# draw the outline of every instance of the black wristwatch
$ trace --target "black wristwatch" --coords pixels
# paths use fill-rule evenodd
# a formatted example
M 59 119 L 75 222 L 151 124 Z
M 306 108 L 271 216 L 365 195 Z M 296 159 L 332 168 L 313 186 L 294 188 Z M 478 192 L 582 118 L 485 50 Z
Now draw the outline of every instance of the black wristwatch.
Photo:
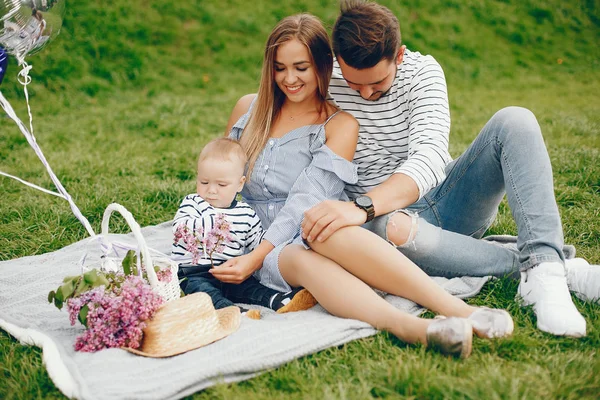
M 365 222 L 368 222 L 374 219 L 375 215 L 375 212 L 372 200 L 371 198 L 365 195 L 362 195 L 354 199 L 354 204 L 359 208 L 367 212 L 367 218 Z

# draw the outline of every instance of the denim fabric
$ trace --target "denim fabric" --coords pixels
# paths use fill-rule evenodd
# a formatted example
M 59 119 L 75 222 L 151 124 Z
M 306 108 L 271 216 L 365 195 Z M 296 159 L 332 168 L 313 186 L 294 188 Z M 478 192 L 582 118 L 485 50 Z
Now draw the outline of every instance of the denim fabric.
M 413 239 L 397 248 L 430 275 L 450 277 L 461 276 L 501 276 L 525 270 L 542 262 L 551 261 L 564 262 L 563 245 L 563 234 L 560 217 L 554 195 L 551 164 L 537 120 L 529 110 L 517 107 L 508 107 L 495 114 L 464 154 L 446 167 L 447 176 L 445 180 L 413 205 L 402 211 L 412 216 L 417 229 Z M 518 229 L 517 252 L 479 240 L 494 220 L 504 193 L 507 199 Z M 392 213 L 379 217 L 364 226 L 387 239 L 387 225 Z
M 209 271 L 210 266 L 192 265 L 180 265 L 179 271 L 178 275 L 179 279 L 188 278 L 181 282 L 181 287 L 186 295 L 191 293 L 202 292 L 208 293 L 213 302 L 215 309 L 218 309 L 234 305 L 234 303 L 255 304 L 266 307 L 270 307 L 270 299 L 278 292 L 261 284 L 253 277 L 248 278 L 247 280 L 239 284 L 224 283 L 215 278 Z

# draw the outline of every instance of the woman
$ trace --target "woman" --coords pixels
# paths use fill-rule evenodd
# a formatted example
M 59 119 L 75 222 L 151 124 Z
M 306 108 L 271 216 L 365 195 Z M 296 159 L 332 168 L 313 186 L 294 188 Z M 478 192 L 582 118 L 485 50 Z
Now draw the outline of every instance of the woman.
M 358 125 L 355 119 L 327 102 L 327 91 L 332 69 L 332 55 L 327 34 L 319 20 L 311 15 L 301 14 L 283 19 L 274 29 L 267 41 L 259 93 L 242 97 L 232 112 L 227 129 L 230 137 L 240 140 L 249 158 L 249 180 L 242 192 L 244 199 L 254 207 L 266 231 L 263 241 L 253 252 L 229 261 L 211 271 L 220 281 L 238 283 L 254 273 L 263 284 L 282 291 L 301 286 L 309 290 L 324 308 L 336 316 L 361 320 L 379 329 L 387 330 L 406 342 L 420 342 L 448 354 L 465 357 L 470 354 L 473 331 L 484 337 L 508 336 L 513 330 L 512 318 L 505 311 L 472 307 L 444 291 L 415 265 L 382 239 L 364 229 L 352 229 L 351 242 L 335 243 L 327 258 L 312 251 L 303 242 L 300 235 L 300 224 L 305 210 L 325 199 L 347 199 L 343 191 L 345 183 L 355 182 L 357 178 L 355 166 L 351 163 L 358 139 Z M 371 287 L 410 299 L 438 313 L 456 318 L 429 320 L 416 317 L 394 308 L 375 293 Z

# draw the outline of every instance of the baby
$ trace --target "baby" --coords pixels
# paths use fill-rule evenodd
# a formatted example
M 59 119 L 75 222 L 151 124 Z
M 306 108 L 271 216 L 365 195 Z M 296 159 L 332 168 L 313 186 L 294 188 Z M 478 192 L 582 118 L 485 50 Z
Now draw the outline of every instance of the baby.
M 216 310 L 237 303 L 256 304 L 273 309 L 279 313 L 303 310 L 311 307 L 317 303 L 310 293 L 300 287 L 286 294 L 263 286 L 253 276 L 240 284 L 222 283 L 208 271 L 214 266 L 220 265 L 229 259 L 252 251 L 261 242 L 263 231 L 260 220 L 252 208 L 246 203 L 236 200 L 237 193 L 241 191 L 245 181 L 244 171 L 247 160 L 244 150 L 237 141 L 227 138 L 218 138 L 208 143 L 200 153 L 197 166 L 197 193 L 185 196 L 174 218 L 173 229 L 175 238 L 172 250 L 172 259 L 179 263 L 179 279 L 188 278 L 180 283 L 185 294 L 204 292 L 210 295 Z M 199 260 L 192 254 L 195 249 L 190 249 L 181 239 L 183 229 L 190 233 L 201 229 L 203 238 L 207 238 L 215 228 L 219 230 L 219 225 L 223 219 L 229 224 L 229 237 L 212 251 L 200 244 L 198 249 L 205 253 Z

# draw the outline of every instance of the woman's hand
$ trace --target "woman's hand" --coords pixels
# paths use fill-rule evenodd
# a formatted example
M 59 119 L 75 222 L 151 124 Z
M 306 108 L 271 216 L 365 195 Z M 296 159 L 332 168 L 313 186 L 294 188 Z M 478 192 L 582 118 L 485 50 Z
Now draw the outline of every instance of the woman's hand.
M 255 260 L 251 253 L 233 258 L 220 265 L 209 270 L 209 272 L 213 274 L 214 277 L 223 282 L 227 283 L 240 284 L 253 274 L 253 272 L 257 269 Z M 259 263 L 258 267 L 260 267 Z
M 342 228 L 348 226 L 359 226 L 365 223 L 367 216 L 366 212 L 357 207 L 354 203 L 334 200 L 326 200 L 308 210 L 304 214 L 304 218 L 301 224 L 302 237 L 309 242 L 317 241 L 322 242 L 328 239 L 333 233 Z

